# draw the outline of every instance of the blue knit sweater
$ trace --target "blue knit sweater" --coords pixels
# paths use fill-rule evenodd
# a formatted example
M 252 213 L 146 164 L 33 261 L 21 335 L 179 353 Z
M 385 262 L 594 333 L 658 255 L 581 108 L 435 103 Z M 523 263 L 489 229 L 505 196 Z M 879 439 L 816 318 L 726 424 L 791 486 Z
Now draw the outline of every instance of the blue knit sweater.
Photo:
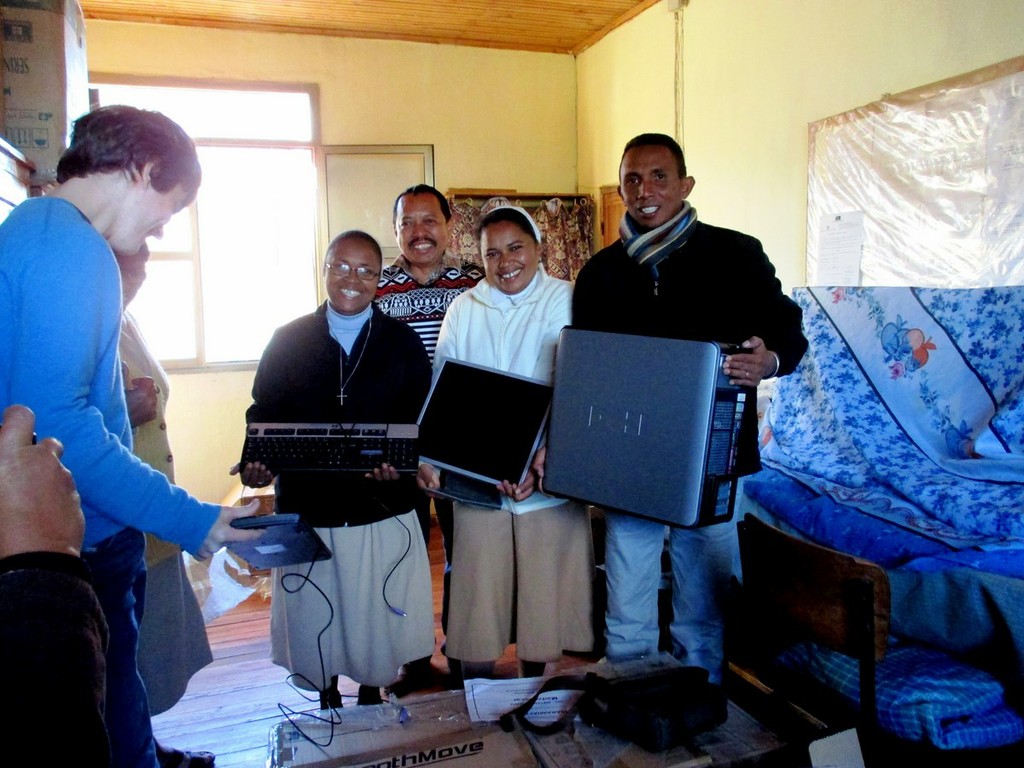
M 219 506 L 199 502 L 131 454 L 131 431 L 125 403 L 118 351 L 122 306 L 119 270 L 108 244 L 77 208 L 64 200 L 44 197 L 22 202 L 0 226 L 0 409 L 16 402 L 28 406 L 36 413 L 36 432 L 41 436 L 54 436 L 64 444 L 63 460 L 77 483 L 86 520 L 85 547 L 90 547 L 127 527 L 148 531 L 197 553 L 219 512 Z

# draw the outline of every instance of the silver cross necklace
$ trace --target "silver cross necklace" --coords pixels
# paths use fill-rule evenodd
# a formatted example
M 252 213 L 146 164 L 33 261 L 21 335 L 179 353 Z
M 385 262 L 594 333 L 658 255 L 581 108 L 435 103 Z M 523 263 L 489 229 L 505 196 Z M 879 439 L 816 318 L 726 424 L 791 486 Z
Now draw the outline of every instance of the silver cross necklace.
M 367 331 L 365 340 L 354 365 L 351 370 L 347 379 L 345 378 L 344 367 L 345 357 L 344 350 L 341 351 L 340 360 L 340 372 L 339 377 L 340 381 L 338 398 L 340 406 L 344 407 L 345 399 L 345 389 L 350 383 L 361 361 L 370 340 L 370 335 L 372 332 L 372 314 L 367 322 Z

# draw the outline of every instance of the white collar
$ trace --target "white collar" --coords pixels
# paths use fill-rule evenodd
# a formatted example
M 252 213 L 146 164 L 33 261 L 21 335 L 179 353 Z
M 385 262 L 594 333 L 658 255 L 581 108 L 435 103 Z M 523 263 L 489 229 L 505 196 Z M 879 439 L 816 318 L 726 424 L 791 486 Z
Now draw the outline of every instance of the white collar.
M 542 269 L 539 265 L 538 269 L 534 277 L 528 285 L 521 291 L 515 294 L 510 295 L 501 291 L 488 282 L 486 284 L 490 292 L 490 300 L 493 305 L 498 308 L 503 309 L 510 306 L 517 307 L 523 303 L 535 290 L 540 281 Z

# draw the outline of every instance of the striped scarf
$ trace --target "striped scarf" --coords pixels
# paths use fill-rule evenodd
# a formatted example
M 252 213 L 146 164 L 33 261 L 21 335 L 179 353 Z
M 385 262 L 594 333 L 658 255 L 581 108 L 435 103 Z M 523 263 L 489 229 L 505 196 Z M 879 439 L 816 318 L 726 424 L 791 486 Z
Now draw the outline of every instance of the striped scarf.
M 620 236 L 628 255 L 639 264 L 649 268 L 656 282 L 658 278 L 657 264 L 686 243 L 697 222 L 697 211 L 684 199 L 682 209 L 677 215 L 662 225 L 646 232 L 639 232 L 633 219 L 626 212 L 620 224 Z

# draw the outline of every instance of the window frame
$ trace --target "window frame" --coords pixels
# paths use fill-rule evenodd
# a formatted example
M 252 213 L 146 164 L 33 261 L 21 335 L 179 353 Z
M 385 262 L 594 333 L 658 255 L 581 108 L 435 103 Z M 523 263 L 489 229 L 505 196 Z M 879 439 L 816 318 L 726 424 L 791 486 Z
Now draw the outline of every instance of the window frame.
M 305 149 L 310 151 L 315 176 L 317 207 L 313 213 L 314 229 L 312 236 L 314 251 L 309 257 L 313 265 L 317 302 L 323 297 L 323 280 L 318 271 L 320 256 L 316 251 L 322 238 L 321 197 L 324 186 L 320 126 L 320 110 L 319 87 L 314 83 L 303 83 L 154 76 L 124 75 L 106 72 L 89 72 L 90 109 L 100 106 L 95 86 L 112 85 L 156 88 L 294 93 L 305 93 L 309 99 L 310 115 L 310 137 L 309 141 L 254 139 L 192 136 L 197 148 L 214 147 Z M 151 261 L 177 262 L 189 261 L 193 268 L 193 278 L 195 333 L 195 358 L 160 359 L 161 365 L 170 373 L 202 373 L 255 370 L 260 359 L 219 362 L 206 360 L 205 303 L 203 293 L 202 257 L 199 240 L 197 202 L 193 201 L 186 209 L 191 222 L 192 246 L 190 253 L 161 251 L 158 242 L 151 244 Z

